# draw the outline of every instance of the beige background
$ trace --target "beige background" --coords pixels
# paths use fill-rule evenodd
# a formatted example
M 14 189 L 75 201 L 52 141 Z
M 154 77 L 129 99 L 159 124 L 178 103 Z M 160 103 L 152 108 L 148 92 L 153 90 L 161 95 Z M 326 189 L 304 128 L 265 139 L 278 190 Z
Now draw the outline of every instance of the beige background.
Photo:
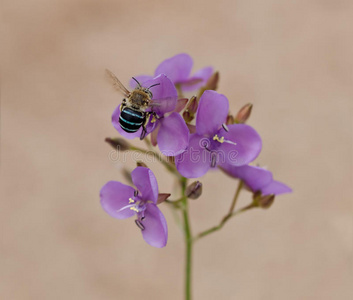
M 110 149 L 103 141 L 105 136 L 118 136 L 110 121 L 111 115 L 121 98 L 104 79 L 104 68 L 110 68 L 125 83 L 134 75 L 151 73 L 162 60 L 183 51 L 193 55 L 196 69 L 211 64 L 221 73 L 220 91 L 229 97 L 233 113 L 248 101 L 255 104 L 250 124 L 258 130 L 264 141 L 263 151 L 256 161 L 272 170 L 277 178 L 294 188 L 294 194 L 279 197 L 270 210 L 250 212 L 233 220 L 220 232 L 202 240 L 195 246 L 194 275 L 194 297 L 200 299 L 352 299 L 352 140 L 352 0 L 301 0 L 177 1 L 75 1 L 19 0 L 4 1 L 2 6 L 1 147 L 1 258 L 0 299 L 182 299 L 184 241 L 167 206 L 160 206 L 169 221 L 169 241 L 166 249 L 156 249 L 145 244 L 132 220 L 121 221 L 111 218 L 101 210 L 98 195 L 101 186 L 109 180 L 124 180 L 120 172 L 123 163 L 109 160 Z M 217 223 L 226 212 L 236 187 L 235 182 L 217 173 L 211 173 L 203 178 L 204 196 L 191 204 L 192 227 L 195 233 Z M 149 164 L 158 178 L 161 191 L 168 192 L 174 187 L 170 178 L 156 162 Z M 239 205 L 245 205 L 251 196 L 244 191 Z M 135 165 L 130 157 L 126 164 L 130 169 Z

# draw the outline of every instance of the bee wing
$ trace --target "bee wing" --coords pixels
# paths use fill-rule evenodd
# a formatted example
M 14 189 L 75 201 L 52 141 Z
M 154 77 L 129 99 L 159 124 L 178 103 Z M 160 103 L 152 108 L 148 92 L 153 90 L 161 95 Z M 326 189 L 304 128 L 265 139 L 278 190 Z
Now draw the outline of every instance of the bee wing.
M 106 74 L 109 79 L 113 84 L 113 85 L 117 90 L 121 91 L 124 95 L 124 96 L 128 97 L 130 95 L 130 91 L 125 88 L 125 87 L 113 73 L 107 69 L 106 70 Z
M 150 108 L 151 106 L 152 111 L 165 113 L 168 112 L 174 111 L 176 107 L 177 101 L 177 97 L 164 97 L 166 98 L 153 99 L 149 104 Z

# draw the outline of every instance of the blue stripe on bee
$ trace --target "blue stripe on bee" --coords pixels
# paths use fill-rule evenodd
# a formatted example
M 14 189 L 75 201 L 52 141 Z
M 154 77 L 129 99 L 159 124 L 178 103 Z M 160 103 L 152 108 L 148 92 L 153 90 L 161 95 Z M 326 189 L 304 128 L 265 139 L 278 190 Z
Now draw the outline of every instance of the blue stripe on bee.
M 119 118 L 124 122 L 131 125 L 139 126 L 143 124 L 143 122 L 139 123 L 136 123 L 125 120 L 120 114 L 120 117 Z
M 129 132 L 134 132 L 138 131 L 139 128 L 135 129 L 129 129 L 125 127 L 122 125 L 121 126 L 121 122 L 120 124 L 121 128 L 126 131 Z
M 123 112 L 135 117 L 142 119 L 144 119 L 144 116 L 139 114 L 134 113 L 130 110 L 125 109 L 124 111 L 123 109 Z

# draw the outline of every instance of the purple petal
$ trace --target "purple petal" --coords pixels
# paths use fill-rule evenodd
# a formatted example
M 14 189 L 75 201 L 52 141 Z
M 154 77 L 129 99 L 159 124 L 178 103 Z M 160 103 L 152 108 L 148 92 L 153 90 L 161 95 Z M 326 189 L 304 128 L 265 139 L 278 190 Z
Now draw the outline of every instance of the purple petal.
M 100 199 L 101 205 L 106 212 L 111 216 L 118 219 L 124 219 L 135 215 L 135 212 L 131 210 L 127 207 L 127 208 L 120 211 L 119 210 L 129 205 L 129 198 L 134 197 L 134 189 L 131 187 L 115 181 L 110 181 L 103 186 L 100 192 Z
M 180 154 L 185 151 L 188 145 L 189 139 L 189 131 L 186 125 L 184 120 L 178 113 L 174 112 L 169 116 L 165 118 L 161 119 L 161 125 L 158 133 L 157 140 L 159 148 L 162 153 L 167 156 L 175 156 Z
M 120 104 L 114 111 L 112 115 L 112 123 L 115 129 L 124 137 L 128 139 L 133 139 L 137 137 L 140 137 L 142 129 L 140 128 L 137 132 L 131 133 L 129 133 L 123 130 L 120 125 L 119 121 L 120 113 Z
M 141 198 L 146 201 L 152 201 L 156 204 L 158 197 L 158 184 L 156 179 L 152 171 L 149 169 L 145 167 L 138 167 L 133 170 L 131 174 L 132 180 L 138 191 L 142 194 Z
M 154 131 L 152 132 L 150 137 L 152 145 L 155 146 L 157 145 L 157 138 L 161 123 L 162 122 L 158 122 L 158 123 Z
M 153 79 L 153 76 L 147 75 L 141 75 L 137 76 L 134 76 L 135 79 L 137 79 L 137 80 L 142 86 L 146 86 L 143 84 L 148 81 Z M 136 81 L 134 79 L 130 79 L 129 86 L 132 88 L 136 88 L 137 86 L 137 85 Z
M 175 157 L 175 162 L 177 169 L 181 175 L 187 178 L 197 178 L 202 176 L 207 173 L 210 168 L 211 162 L 211 156 L 209 152 L 204 148 L 203 144 L 210 144 L 209 140 L 197 134 L 191 134 L 189 141 L 189 146 L 186 151 L 179 155 Z
M 177 104 L 175 110 L 173 111 L 180 113 L 185 107 L 189 99 L 187 98 L 182 98 L 177 100 Z
M 158 114 L 158 115 L 162 115 L 168 112 L 173 111 L 176 107 L 178 96 L 176 88 L 172 82 L 169 78 L 162 74 L 144 83 L 143 87 L 148 87 L 154 84 L 160 83 L 159 85 L 152 87 L 151 91 L 153 95 L 153 103 L 152 110 Z
M 213 73 L 213 68 L 211 67 L 206 67 L 198 71 L 188 79 L 181 84 L 182 90 L 185 91 L 193 91 L 205 86 L 208 80 L 211 76 Z
M 271 194 L 278 195 L 286 193 L 291 193 L 292 191 L 292 189 L 286 185 L 278 181 L 273 180 L 270 184 L 262 188 L 262 195 L 269 195 Z
M 160 248 L 165 247 L 167 243 L 168 235 L 167 223 L 163 214 L 155 204 L 149 203 L 146 208 L 144 214 L 145 218 L 141 222 L 144 227 L 144 230 L 142 230 L 142 234 L 145 241 L 151 246 Z
M 211 90 L 206 90 L 202 95 L 200 99 L 199 105 L 196 118 L 196 130 L 198 134 L 203 135 L 212 135 L 216 133 L 221 126 L 225 121 L 228 114 L 229 106 L 228 99 L 223 95 Z
M 243 180 L 246 185 L 254 192 L 260 191 L 264 187 L 270 184 L 273 180 L 272 173 L 264 168 L 254 166 L 246 165 L 238 167 L 236 166 L 232 166 L 228 164 L 221 165 L 221 167 L 226 173 L 233 177 Z
M 229 143 L 225 142 L 221 144 L 220 151 L 222 151 L 227 162 L 235 166 L 240 166 L 245 165 L 249 163 L 255 159 L 259 154 L 261 150 L 262 146 L 262 142 L 261 138 L 257 132 L 251 127 L 247 125 L 243 124 L 235 124 L 231 125 L 228 125 L 229 133 L 222 129 L 218 135 L 223 136 L 225 141 L 229 141 L 237 144 L 236 145 Z
M 188 78 L 192 68 L 193 62 L 192 58 L 187 54 L 179 54 L 163 61 L 157 68 L 155 72 L 155 76 L 159 75 L 160 74 L 164 74 L 168 76 L 172 81 L 175 84 Z

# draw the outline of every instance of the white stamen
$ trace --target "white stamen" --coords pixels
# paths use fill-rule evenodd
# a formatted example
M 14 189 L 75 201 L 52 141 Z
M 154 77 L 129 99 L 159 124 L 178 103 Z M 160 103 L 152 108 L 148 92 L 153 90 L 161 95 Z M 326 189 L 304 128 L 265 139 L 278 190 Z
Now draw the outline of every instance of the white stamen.
M 130 205 L 125 206 L 118 210 L 116 211 L 119 212 L 128 208 L 130 208 L 134 206 L 134 204 L 130 204 Z

